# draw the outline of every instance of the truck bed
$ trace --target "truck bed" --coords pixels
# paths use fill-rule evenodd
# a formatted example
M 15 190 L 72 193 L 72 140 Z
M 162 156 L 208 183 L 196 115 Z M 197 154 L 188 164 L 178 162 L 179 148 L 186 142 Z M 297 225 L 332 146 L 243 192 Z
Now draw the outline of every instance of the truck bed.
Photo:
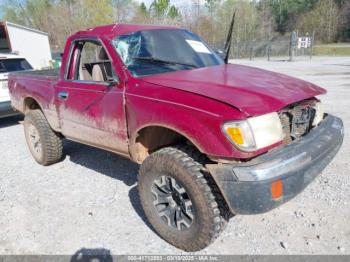
M 14 108 L 20 112 L 24 113 L 27 105 L 32 103 L 25 99 L 28 97 L 35 101 L 44 113 L 47 119 L 53 128 L 58 128 L 58 118 L 55 106 L 55 85 L 59 78 L 59 69 L 51 69 L 49 70 L 41 70 L 14 72 L 9 75 L 9 90 L 11 98 L 11 104 Z
M 37 77 L 41 77 L 53 79 L 58 79 L 59 77 L 59 70 L 61 69 L 49 69 L 45 70 L 37 70 L 27 71 L 15 72 L 12 74 L 22 76 L 27 76 L 32 77 L 30 76 Z

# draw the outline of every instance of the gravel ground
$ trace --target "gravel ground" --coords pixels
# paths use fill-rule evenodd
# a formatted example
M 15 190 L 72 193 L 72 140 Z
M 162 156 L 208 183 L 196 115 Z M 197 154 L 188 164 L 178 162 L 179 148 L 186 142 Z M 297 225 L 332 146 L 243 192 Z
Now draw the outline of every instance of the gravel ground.
M 30 155 L 26 145 L 19 117 L 0 119 L 0 156 L 1 160 L 0 175 L 0 254 L 62 254 L 71 255 L 82 248 L 107 250 L 114 254 L 185 254 L 158 237 L 151 229 L 146 221 L 138 199 L 136 181 L 138 166 L 122 158 L 110 153 L 68 141 L 65 142 L 65 160 L 50 167 L 42 167 L 35 163 Z M 304 192 L 288 203 L 266 214 L 250 216 L 236 216 L 230 222 L 226 230 L 216 242 L 197 254 L 350 254 L 350 228 L 349 221 L 350 213 L 349 140 L 346 136 L 342 150 L 327 168 Z M 322 98 L 329 112 L 339 116 L 343 119 L 346 130 L 350 130 L 350 57 L 348 58 L 316 58 L 311 61 L 288 62 L 244 61 L 234 61 L 240 63 L 284 73 L 308 80 L 328 89 L 329 93 Z

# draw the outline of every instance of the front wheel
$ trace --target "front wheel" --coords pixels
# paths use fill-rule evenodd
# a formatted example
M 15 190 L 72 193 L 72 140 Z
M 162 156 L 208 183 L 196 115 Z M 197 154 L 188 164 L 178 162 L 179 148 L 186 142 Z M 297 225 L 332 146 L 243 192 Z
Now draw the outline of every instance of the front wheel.
M 62 139 L 52 130 L 43 113 L 39 110 L 31 110 L 25 115 L 24 124 L 24 129 L 26 141 L 32 155 L 35 160 L 40 164 L 46 166 L 58 162 L 62 157 L 63 146 L 62 145 Z
M 150 155 L 141 166 L 138 178 L 138 184 L 141 203 L 148 219 L 158 234 L 169 243 L 177 247 L 186 251 L 197 251 L 206 247 L 216 239 L 222 230 L 224 224 L 216 199 L 211 188 L 201 172 L 203 166 L 197 162 L 189 155 L 179 148 L 169 147 L 160 150 Z

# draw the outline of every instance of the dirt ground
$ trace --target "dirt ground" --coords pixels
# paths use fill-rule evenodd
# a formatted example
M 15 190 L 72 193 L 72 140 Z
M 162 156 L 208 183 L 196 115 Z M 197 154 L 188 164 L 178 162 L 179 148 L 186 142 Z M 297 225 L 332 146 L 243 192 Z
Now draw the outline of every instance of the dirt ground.
M 136 177 L 138 166 L 122 158 L 110 153 L 68 141 L 65 142 L 65 160 L 48 168 L 37 165 L 30 155 L 26 145 L 19 116 L 0 120 L 0 254 L 61 254 L 72 255 L 83 248 L 87 250 L 105 250 L 114 255 L 121 254 L 185 254 L 167 243 L 154 233 L 146 221 L 138 199 Z M 345 140 L 341 151 L 330 165 L 304 192 L 288 203 L 266 214 L 250 216 L 236 216 L 230 222 L 226 230 L 216 242 L 197 254 L 350 254 L 350 189 L 349 162 L 350 156 L 350 141 L 346 133 L 350 128 L 350 58 L 336 58 L 330 57 L 296 62 L 239 61 L 234 62 L 272 70 L 307 80 L 328 89 L 329 93 L 321 98 L 326 106 L 327 111 L 342 118 L 345 125 Z

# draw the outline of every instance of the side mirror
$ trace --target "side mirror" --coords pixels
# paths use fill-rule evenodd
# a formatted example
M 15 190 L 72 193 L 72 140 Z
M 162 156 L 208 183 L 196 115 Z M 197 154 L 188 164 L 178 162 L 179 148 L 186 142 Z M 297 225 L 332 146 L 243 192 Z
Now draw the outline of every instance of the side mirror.
M 108 78 L 106 82 L 107 82 L 109 86 L 114 86 L 119 84 L 120 83 L 119 79 L 110 77 L 111 78 Z

